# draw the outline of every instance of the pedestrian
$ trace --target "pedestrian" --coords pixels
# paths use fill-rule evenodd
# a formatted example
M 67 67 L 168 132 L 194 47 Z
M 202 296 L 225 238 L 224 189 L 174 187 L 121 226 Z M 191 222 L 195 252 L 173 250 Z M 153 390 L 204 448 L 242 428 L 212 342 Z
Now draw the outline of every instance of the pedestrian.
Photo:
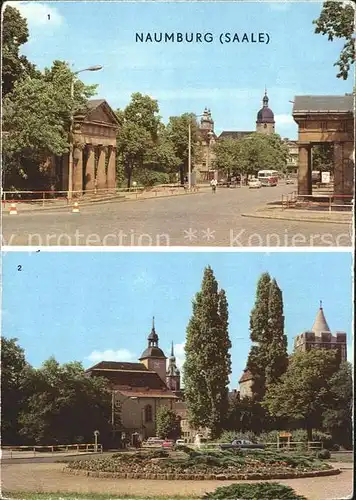
M 217 181 L 216 179 L 212 179 L 210 185 L 211 183 L 212 191 L 215 194 L 216 193 Z

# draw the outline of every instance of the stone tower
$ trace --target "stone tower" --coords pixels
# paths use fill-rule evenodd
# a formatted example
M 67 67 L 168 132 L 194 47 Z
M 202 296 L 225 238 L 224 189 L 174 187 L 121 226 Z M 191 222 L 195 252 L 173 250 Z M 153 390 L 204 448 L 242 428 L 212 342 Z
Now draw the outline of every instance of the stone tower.
M 174 392 L 180 391 L 180 372 L 176 364 L 176 359 L 174 355 L 174 351 L 173 342 L 172 343 L 171 350 L 171 354 L 169 358 L 167 371 L 166 374 L 166 384 L 169 389 Z
M 205 108 L 202 116 L 200 122 L 200 130 L 203 130 L 213 132 L 214 130 L 214 122 L 212 118 L 210 109 L 206 108 Z
M 345 332 L 336 331 L 333 335 L 326 320 L 323 308 L 321 303 L 311 330 L 306 331 L 295 337 L 294 342 L 294 350 L 309 351 L 307 350 L 318 348 L 337 349 L 340 357 L 340 361 L 347 361 L 347 336 Z
M 267 89 L 265 89 L 265 94 L 262 101 L 264 106 L 258 111 L 257 115 L 256 128 L 256 132 L 267 134 L 271 134 L 275 133 L 275 125 L 274 114 L 272 110 L 268 107 L 269 99 L 267 95 Z
M 155 371 L 159 375 L 161 379 L 165 382 L 166 378 L 166 357 L 161 349 L 159 348 L 158 343 L 159 338 L 155 330 L 155 321 L 153 316 L 152 329 L 147 339 L 148 341 L 148 347 L 144 351 L 139 359 L 146 367 L 149 370 Z

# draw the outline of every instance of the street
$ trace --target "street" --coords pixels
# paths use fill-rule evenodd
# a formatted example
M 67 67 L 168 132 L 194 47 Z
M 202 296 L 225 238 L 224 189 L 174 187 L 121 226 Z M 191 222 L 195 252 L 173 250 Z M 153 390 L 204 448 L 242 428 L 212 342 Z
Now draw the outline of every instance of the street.
M 116 201 L 80 207 L 80 214 L 73 214 L 70 207 L 51 211 L 23 212 L 19 203 L 17 216 L 4 215 L 3 220 L 3 245 L 57 246 L 177 246 L 274 247 L 284 247 L 307 246 L 343 247 L 351 245 L 350 227 L 346 224 L 309 222 L 298 220 L 282 220 L 245 217 L 243 214 L 254 212 L 268 203 L 280 201 L 282 195 L 294 191 L 296 187 L 283 185 L 277 187 L 257 189 L 239 188 L 219 188 L 214 195 L 209 189 L 195 194 L 125 202 Z

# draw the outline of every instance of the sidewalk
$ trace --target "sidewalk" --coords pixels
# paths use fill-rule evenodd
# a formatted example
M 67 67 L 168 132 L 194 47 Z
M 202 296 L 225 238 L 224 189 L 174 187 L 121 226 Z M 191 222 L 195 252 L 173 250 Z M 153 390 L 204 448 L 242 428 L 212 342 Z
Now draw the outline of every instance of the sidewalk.
M 46 200 L 44 207 L 42 200 L 35 202 L 22 202 L 13 201 L 16 205 L 18 214 L 25 211 L 26 213 L 47 211 L 62 210 L 71 211 L 74 202 L 78 202 L 79 208 L 92 205 L 93 204 L 102 204 L 115 202 L 136 201 L 165 197 L 169 197 L 198 194 L 205 191 L 210 188 L 201 187 L 197 190 L 188 192 L 178 188 L 163 190 L 154 190 L 132 193 L 116 193 L 116 194 L 87 198 L 81 198 L 73 199 L 70 203 L 65 199 Z M 10 206 L 12 202 L 7 201 L 6 203 L 2 203 L 2 215 L 9 215 Z
M 273 205 L 269 206 L 264 206 L 258 209 L 254 212 L 240 214 L 245 217 L 258 218 L 292 221 L 314 222 L 323 223 L 346 224 L 352 223 L 352 212 L 331 212 L 318 210 L 304 209 L 291 209 L 293 208 L 283 209 L 277 205 Z

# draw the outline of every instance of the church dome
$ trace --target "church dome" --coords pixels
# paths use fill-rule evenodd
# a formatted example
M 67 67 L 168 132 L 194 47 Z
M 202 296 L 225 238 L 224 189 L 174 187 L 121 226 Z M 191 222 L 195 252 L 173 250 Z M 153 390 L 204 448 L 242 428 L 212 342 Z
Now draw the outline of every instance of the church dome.
M 152 325 L 152 329 L 150 333 L 147 338 L 148 342 L 148 346 L 144 351 L 139 359 L 141 360 L 144 359 L 151 357 L 156 358 L 161 358 L 166 359 L 166 357 L 163 352 L 159 347 L 158 344 L 159 338 L 156 332 L 155 327 L 154 316 L 153 318 Z
M 273 112 L 268 106 L 269 99 L 267 95 L 267 91 L 265 91 L 265 94 L 263 98 L 263 107 L 258 111 L 257 116 L 257 123 L 274 123 L 274 114 Z

